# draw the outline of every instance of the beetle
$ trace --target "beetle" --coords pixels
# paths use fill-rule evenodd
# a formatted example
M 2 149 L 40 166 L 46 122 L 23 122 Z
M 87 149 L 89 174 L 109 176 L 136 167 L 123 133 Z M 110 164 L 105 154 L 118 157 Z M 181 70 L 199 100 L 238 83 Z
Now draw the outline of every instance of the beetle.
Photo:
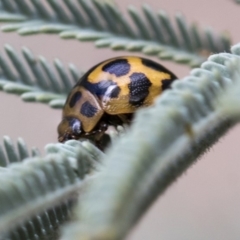
M 149 59 L 135 56 L 122 56 L 109 59 L 99 63 L 93 67 L 83 75 L 70 92 L 63 108 L 62 119 L 58 127 L 59 142 L 63 142 L 69 139 L 73 139 L 86 138 L 93 139 L 95 143 L 98 143 L 110 124 L 116 126 L 131 122 L 134 112 L 141 107 L 145 107 L 151 105 L 157 96 L 170 87 L 172 82 L 177 78 L 174 74 L 163 66 Z

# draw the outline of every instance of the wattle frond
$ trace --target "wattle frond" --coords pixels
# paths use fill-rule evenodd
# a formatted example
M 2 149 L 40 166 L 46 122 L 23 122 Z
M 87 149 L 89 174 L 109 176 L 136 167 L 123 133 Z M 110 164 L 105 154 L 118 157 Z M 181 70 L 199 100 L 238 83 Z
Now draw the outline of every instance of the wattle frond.
M 181 14 L 176 14 L 173 22 L 163 10 L 154 11 L 149 5 L 143 4 L 141 13 L 134 6 L 130 6 L 127 10 L 127 15 L 121 12 L 118 7 L 112 1 L 102 0 L 62 0 L 58 1 L 54 0 L 46 0 L 45 2 L 37 0 L 15 0 L 11 1 L 5 0 L 0 0 L 0 21 L 13 21 L 13 23 L 3 25 L 2 30 L 6 32 L 11 31 L 17 31 L 20 35 L 24 35 L 44 33 L 52 33 L 57 34 L 64 39 L 74 38 L 81 41 L 94 41 L 97 47 L 109 47 L 114 50 L 139 51 L 145 54 L 151 55 L 155 55 L 162 59 L 167 59 L 193 66 L 199 66 L 211 53 L 224 52 L 229 52 L 230 48 L 230 40 L 226 33 L 218 35 L 209 27 L 199 30 L 196 24 L 188 24 Z M 51 8 L 51 12 L 47 9 Z
M 10 93 L 20 95 L 24 101 L 33 102 L 40 102 L 48 104 L 54 108 L 62 108 L 65 102 L 67 94 L 68 94 L 72 87 L 79 79 L 82 74 L 73 64 L 68 64 L 68 68 L 67 70 L 59 59 L 54 60 L 53 66 L 42 56 L 37 57 L 26 47 L 22 48 L 22 56 L 12 47 L 9 45 L 5 45 L 5 50 L 7 57 L 0 54 L 0 90 Z

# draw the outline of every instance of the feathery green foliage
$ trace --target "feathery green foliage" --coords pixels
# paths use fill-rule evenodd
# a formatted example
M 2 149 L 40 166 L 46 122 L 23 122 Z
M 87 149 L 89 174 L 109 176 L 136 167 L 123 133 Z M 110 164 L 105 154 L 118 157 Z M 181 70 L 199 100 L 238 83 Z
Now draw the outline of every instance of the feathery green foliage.
M 54 63 L 55 71 L 45 58 L 41 56 L 37 58 L 33 54 L 28 48 L 24 47 L 22 51 L 23 58 L 9 45 L 5 45 L 5 50 L 9 60 L 10 60 L 11 64 L 7 63 L 7 59 L 2 55 L 0 55 L 0 89 L 6 92 L 20 95 L 24 101 L 35 102 L 40 102 L 49 104 L 52 108 L 62 108 L 66 100 L 66 96 L 74 84 L 78 81 L 80 76 L 82 75 L 73 64 L 69 64 L 68 73 L 59 59 L 55 59 Z M 13 67 L 16 69 L 17 74 L 14 74 Z M 29 73 L 30 70 L 32 74 Z M 71 78 L 69 75 L 70 72 Z
M 142 5 L 142 14 L 133 6 L 129 6 L 128 13 L 134 27 L 129 24 L 123 14 L 113 2 L 94 0 L 89 1 L 83 0 L 63 0 L 59 1 L 51 0 L 46 1 L 51 9 L 51 14 L 47 9 L 46 5 L 43 2 L 36 0 L 25 1 L 27 0 L 9 2 L 8 0 L 1 0 L 0 11 L 0 21 L 17 21 L 17 23 L 6 24 L 1 29 L 6 32 L 15 31 L 22 35 L 36 34 L 41 33 L 54 33 L 59 34 L 62 39 L 76 38 L 81 41 L 95 41 L 96 47 L 109 47 L 114 50 L 140 51 L 149 55 L 156 55 L 162 59 L 169 59 L 192 66 L 198 66 L 206 59 L 206 55 L 213 53 L 230 50 L 230 40 L 226 34 L 217 35 L 209 28 L 200 31 L 195 24 L 188 25 L 181 13 L 175 16 L 175 27 L 166 13 L 161 10 L 155 12 L 146 4 Z
M 38 157 L 25 158 L 28 152 L 23 141 L 19 139 L 17 144 L 19 149 L 19 159 L 24 160 L 23 163 L 17 162 L 11 165 L 7 168 L 1 168 L 0 205 L 0 229 L 1 237 L 12 239 L 34 239 L 35 234 L 42 238 L 51 235 L 56 235 L 57 228 L 67 220 L 71 214 L 72 208 L 76 201 L 77 194 L 84 186 L 90 177 L 88 177 L 89 173 L 96 169 L 99 164 L 99 158 L 103 153 L 87 142 L 81 142 L 73 140 L 69 141 L 65 144 L 50 144 L 46 146 L 46 157 Z M 11 152 L 11 148 L 14 152 L 12 141 L 8 137 L 4 137 L 4 144 L 7 153 Z M 10 158 L 14 160 L 15 156 L 8 156 Z M 19 226 L 15 230 L 11 231 L 15 226 Z M 23 152 L 25 157 L 21 157 Z

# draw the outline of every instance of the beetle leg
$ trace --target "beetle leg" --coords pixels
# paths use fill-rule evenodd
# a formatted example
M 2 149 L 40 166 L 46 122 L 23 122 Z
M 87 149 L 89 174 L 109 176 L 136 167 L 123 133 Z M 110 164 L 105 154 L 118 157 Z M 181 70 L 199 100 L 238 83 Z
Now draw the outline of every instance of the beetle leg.
M 108 128 L 108 124 L 107 123 L 102 121 L 103 122 L 100 122 L 99 126 L 99 130 L 98 131 L 102 133 L 106 133 L 105 132 Z
M 104 140 L 105 135 L 106 135 L 105 133 L 108 128 L 108 124 L 106 122 L 102 121 L 98 124 L 98 130 L 96 132 L 94 136 L 94 141 L 96 145 L 99 149 L 104 150 L 107 145 L 108 145 L 109 141 L 109 139 L 108 139 L 107 143 L 105 138 Z
M 131 114 L 118 114 L 118 116 L 121 120 L 122 122 L 126 124 L 130 124 L 131 123 L 133 114 L 129 113 Z
M 94 134 L 94 139 L 95 137 L 96 141 L 99 141 L 101 138 L 105 133 L 108 128 L 108 124 L 106 122 L 102 121 L 98 124 L 97 129 Z
M 118 116 L 121 120 L 122 122 L 126 124 L 130 124 L 130 120 L 128 119 L 127 115 L 123 114 L 119 114 Z

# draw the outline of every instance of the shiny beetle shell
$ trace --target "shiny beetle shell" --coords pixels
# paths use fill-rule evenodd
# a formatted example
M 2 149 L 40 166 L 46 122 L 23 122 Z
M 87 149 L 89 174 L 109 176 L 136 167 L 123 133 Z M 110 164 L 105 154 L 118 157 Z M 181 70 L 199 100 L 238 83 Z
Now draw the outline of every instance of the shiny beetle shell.
M 73 88 L 67 99 L 63 109 L 63 119 L 58 128 L 59 138 L 59 142 L 74 138 L 85 137 L 92 134 L 105 131 L 109 123 L 111 123 L 110 119 L 114 116 L 119 118 L 119 122 L 124 122 L 125 117 L 135 112 L 138 108 L 151 105 L 156 97 L 163 91 L 169 88 L 171 84 L 177 77 L 170 71 L 161 65 L 151 60 L 139 57 L 130 56 L 119 57 L 106 60 L 92 67 L 88 72 L 84 74 Z M 105 124 L 103 128 L 102 119 Z

